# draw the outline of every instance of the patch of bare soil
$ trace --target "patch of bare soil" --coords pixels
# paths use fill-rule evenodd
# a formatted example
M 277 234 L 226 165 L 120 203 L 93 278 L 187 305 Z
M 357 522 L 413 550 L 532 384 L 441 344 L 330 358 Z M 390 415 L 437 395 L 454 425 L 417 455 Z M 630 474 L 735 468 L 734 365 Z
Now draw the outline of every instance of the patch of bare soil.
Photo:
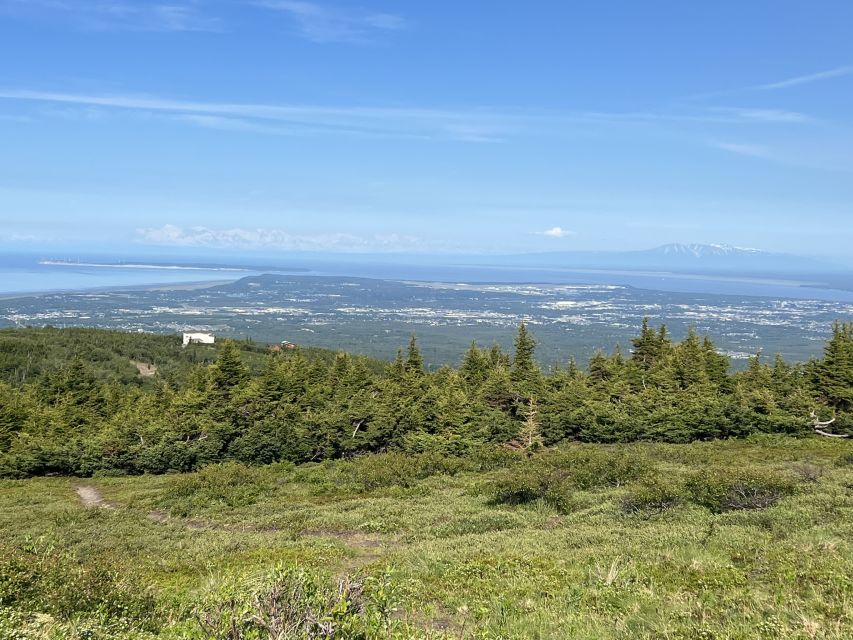
M 145 377 L 152 377 L 157 374 L 157 369 L 156 365 L 146 363 L 133 360 L 130 362 L 136 367 L 138 371 L 140 376 Z
M 87 508 L 94 508 L 115 509 L 116 505 L 105 500 L 98 489 L 92 486 L 77 486 L 76 492 L 82 504 Z

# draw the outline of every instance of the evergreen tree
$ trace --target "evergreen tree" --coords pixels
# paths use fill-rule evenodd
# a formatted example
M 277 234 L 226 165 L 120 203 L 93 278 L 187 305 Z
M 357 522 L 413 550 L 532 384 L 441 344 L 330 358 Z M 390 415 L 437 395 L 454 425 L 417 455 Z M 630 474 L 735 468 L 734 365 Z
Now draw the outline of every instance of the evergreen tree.
M 490 364 L 488 357 L 481 349 L 479 349 L 476 342 L 472 342 L 464 356 L 459 371 L 462 380 L 470 387 L 477 388 L 484 382 L 488 375 Z
M 676 381 L 681 388 L 687 388 L 691 386 L 705 383 L 709 381 L 706 369 L 706 353 L 695 329 L 691 327 L 688 332 L 688 337 L 674 348 L 674 364 Z
M 388 367 L 388 374 L 391 379 L 398 382 L 401 382 L 405 376 L 406 368 L 402 349 L 398 349 L 395 359 Z
M 220 390 L 228 390 L 238 385 L 246 379 L 248 375 L 248 369 L 241 360 L 240 353 L 233 340 L 226 340 L 219 351 L 218 357 L 216 362 L 211 368 L 211 379 L 214 386 Z
M 649 327 L 649 317 L 643 317 L 642 326 L 640 335 L 632 340 L 633 350 L 632 348 L 631 361 L 642 371 L 648 371 L 661 359 L 663 348 L 663 341 L 665 340 L 665 327 L 662 325 L 661 329 L 664 333 L 659 333 Z
M 820 395 L 824 397 L 829 405 L 841 411 L 850 411 L 853 407 L 853 323 L 847 324 L 836 322 L 833 327 L 832 335 L 825 346 L 823 362 L 818 366 L 817 384 Z
M 410 374 L 419 375 L 423 374 L 423 370 L 424 364 L 422 356 L 418 347 L 415 335 L 414 334 L 410 337 L 405 364 L 405 371 Z
M 520 386 L 524 393 L 529 394 L 535 392 L 541 376 L 541 372 L 535 360 L 535 340 L 527 329 L 526 323 L 522 322 L 519 326 L 514 342 L 515 352 L 510 371 L 510 376 L 513 382 Z
M 588 366 L 590 380 L 596 383 L 605 382 L 613 378 L 614 374 L 609 359 L 605 356 L 603 352 L 599 350 L 590 358 Z
M 489 365 L 492 369 L 499 368 L 504 368 L 509 369 L 510 365 L 511 365 L 509 356 L 503 352 L 499 344 L 494 343 L 488 351 L 488 359 Z
M 705 368 L 709 381 L 721 388 L 728 389 L 729 385 L 728 372 L 730 365 L 730 361 L 728 357 L 718 352 L 711 339 L 706 336 L 703 341 L 702 348 L 705 360 Z

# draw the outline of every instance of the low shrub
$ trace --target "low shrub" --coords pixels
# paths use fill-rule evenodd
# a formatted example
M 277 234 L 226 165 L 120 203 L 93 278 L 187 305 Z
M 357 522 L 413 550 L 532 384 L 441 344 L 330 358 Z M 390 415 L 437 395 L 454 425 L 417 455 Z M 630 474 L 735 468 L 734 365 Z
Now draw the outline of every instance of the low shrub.
M 651 465 L 645 457 L 620 448 L 608 449 L 597 447 L 582 447 L 554 453 L 551 458 L 547 453 L 544 459 L 546 463 L 567 470 L 574 486 L 580 489 L 591 489 L 605 487 L 617 487 L 645 476 L 651 469 Z
M 393 487 L 410 488 L 426 478 L 437 475 L 451 476 L 464 472 L 477 472 L 508 467 L 523 459 L 519 453 L 496 447 L 487 447 L 474 450 L 467 456 L 448 456 L 437 452 L 407 453 L 394 451 L 361 456 L 348 460 L 332 461 L 321 464 L 305 464 L 295 470 L 294 479 L 324 486 L 332 491 L 368 492 Z
M 334 475 L 346 484 L 358 491 L 368 491 L 395 486 L 407 488 L 427 477 L 434 475 L 453 475 L 466 469 L 465 461 L 461 458 L 445 456 L 437 453 L 407 454 L 396 452 L 390 452 L 381 454 L 369 455 L 334 464 Z
M 234 462 L 206 466 L 198 472 L 174 476 L 169 490 L 164 493 L 159 505 L 176 515 L 185 516 L 194 511 L 219 505 L 234 508 L 253 504 L 262 496 L 273 488 L 272 476 L 264 470 Z
M 491 496 L 491 501 L 496 504 L 519 505 L 541 500 L 563 513 L 570 511 L 573 503 L 572 498 L 573 487 L 568 473 L 563 470 L 541 466 L 526 465 L 522 468 L 503 471 L 484 487 L 485 492 Z
M 803 462 L 793 466 L 795 472 L 803 482 L 814 483 L 818 482 L 824 473 L 823 467 L 807 462 Z
M 658 514 L 681 505 L 685 501 L 684 488 L 677 484 L 663 479 L 656 478 L 645 480 L 629 490 L 627 494 L 622 498 L 620 506 L 623 512 L 631 514 L 645 514 L 649 515 Z
M 618 486 L 641 477 L 649 471 L 649 464 L 643 457 L 629 455 L 621 450 L 582 447 L 561 451 L 548 451 L 533 456 L 500 472 L 480 489 L 497 504 L 522 504 L 541 499 L 563 512 L 567 512 L 574 503 L 572 496 L 573 491 Z
M 0 545 L 0 606 L 10 611 L 49 616 L 61 622 L 89 620 L 102 630 L 106 628 L 156 632 L 159 628 L 156 601 L 152 593 L 134 579 L 133 574 L 119 568 L 108 559 L 100 558 L 97 562 L 80 563 L 69 551 L 59 551 L 50 541 L 30 540 L 19 546 Z
M 349 576 L 340 577 L 334 586 L 303 569 L 279 567 L 265 576 L 240 583 L 232 581 L 224 584 L 194 610 L 202 638 L 213 640 L 246 640 L 258 638 L 275 638 L 279 640 L 303 640 L 336 638 L 358 640 L 389 638 L 403 624 L 393 619 L 397 605 L 395 591 L 388 576 L 362 578 Z
M 840 455 L 836 461 L 836 466 L 853 466 L 853 451 L 849 451 Z
M 790 478 L 775 472 L 751 469 L 711 468 L 694 474 L 685 484 L 692 501 L 716 513 L 744 509 L 758 509 L 770 507 L 786 496 L 792 495 L 796 488 L 795 482 Z

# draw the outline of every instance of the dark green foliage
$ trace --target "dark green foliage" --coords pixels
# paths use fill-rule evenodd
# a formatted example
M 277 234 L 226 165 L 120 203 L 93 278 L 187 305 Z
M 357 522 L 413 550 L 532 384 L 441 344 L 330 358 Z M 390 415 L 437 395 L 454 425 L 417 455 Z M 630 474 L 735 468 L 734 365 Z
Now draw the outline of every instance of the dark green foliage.
M 846 466 L 853 466 L 853 452 L 848 452 L 839 456 L 836 462 L 837 466 L 845 467 Z
M 694 502 L 716 513 L 735 510 L 767 508 L 775 504 L 781 499 L 794 493 L 796 486 L 791 479 L 778 473 L 740 468 L 712 468 L 697 473 L 687 481 L 686 488 Z
M 676 507 L 683 503 L 685 498 L 685 490 L 674 482 L 664 480 L 658 477 L 649 478 L 630 488 L 628 492 L 623 498 L 620 505 L 623 511 L 630 514 L 652 515 L 660 513 Z
M 409 343 L 405 365 L 406 372 L 413 375 L 420 375 L 423 373 L 424 365 L 423 359 L 417 344 L 416 337 L 412 335 Z
M 619 450 L 606 450 L 583 447 L 564 451 L 546 452 L 532 457 L 498 474 L 489 482 L 484 485 L 483 490 L 495 503 L 516 505 L 542 500 L 564 513 L 571 509 L 573 491 L 619 486 L 643 476 L 650 468 L 646 460 Z
M 515 351 L 511 367 L 511 379 L 526 396 L 534 393 L 538 390 L 540 379 L 542 374 L 535 360 L 535 340 L 528 330 L 526 325 L 523 321 L 519 326 L 514 343 Z
M 358 457 L 351 460 L 340 461 L 326 465 L 306 465 L 298 469 L 297 477 L 322 485 L 332 492 L 347 491 L 361 493 L 392 487 L 410 488 L 427 477 L 438 475 L 453 475 L 463 472 L 479 472 L 507 467 L 521 461 L 520 455 L 506 449 L 487 447 L 471 452 L 464 457 L 447 456 L 435 453 L 409 454 L 390 452 Z
M 527 467 L 500 474 L 483 489 L 491 498 L 493 503 L 497 504 L 516 505 L 525 504 L 540 500 L 548 504 L 561 513 L 566 513 L 570 511 L 573 503 L 572 498 L 573 487 L 567 473 L 561 470 L 548 468 L 533 468 Z
M 821 363 L 816 364 L 814 373 L 820 393 L 826 400 L 829 405 L 841 411 L 848 411 L 853 409 L 853 323 L 848 324 L 836 323 L 833 328 L 832 336 L 826 345 L 824 358 Z
M 64 474 L 184 472 L 227 461 L 255 464 L 316 462 L 380 452 L 401 452 L 400 478 L 387 482 L 400 487 L 412 473 L 408 456 L 415 454 L 450 459 L 470 456 L 486 448 L 509 445 L 530 450 L 570 441 L 616 443 L 643 441 L 686 442 L 772 433 L 812 436 L 811 410 L 826 420 L 835 415 L 834 433 L 852 433 L 853 328 L 837 324 L 823 360 L 793 366 L 777 358 L 771 367 L 756 355 L 744 372 L 728 373 L 729 360 L 692 329 L 682 342 L 671 341 L 664 326 L 656 330 L 645 321 L 631 355 L 596 353 L 584 373 L 574 364 L 545 376 L 535 360 L 535 341 L 526 325 L 519 326 L 512 360 L 496 346 L 486 351 L 472 343 L 458 370 L 445 367 L 428 372 L 415 336 L 394 362 L 382 364 L 360 357 L 308 348 L 276 353 L 253 343 L 228 341 L 182 349 L 176 337 L 83 330 L 30 329 L 0 331 L 0 372 L 9 381 L 0 383 L 0 477 Z M 156 375 L 142 376 L 134 362 L 156 365 Z
M 262 496 L 270 491 L 274 483 L 267 472 L 230 461 L 229 463 L 209 465 L 203 468 L 197 473 L 175 476 L 169 490 L 160 505 L 175 515 L 183 516 L 201 508 L 223 506 L 234 508 L 253 504 Z

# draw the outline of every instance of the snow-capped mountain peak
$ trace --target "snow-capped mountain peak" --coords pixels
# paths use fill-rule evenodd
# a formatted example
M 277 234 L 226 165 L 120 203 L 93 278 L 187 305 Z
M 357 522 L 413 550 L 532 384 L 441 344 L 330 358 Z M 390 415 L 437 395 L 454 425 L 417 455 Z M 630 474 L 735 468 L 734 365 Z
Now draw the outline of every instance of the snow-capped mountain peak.
M 732 246 L 727 244 L 691 244 L 673 243 L 661 246 L 651 252 L 664 255 L 683 256 L 692 256 L 696 258 L 764 254 L 766 253 L 758 249 Z

